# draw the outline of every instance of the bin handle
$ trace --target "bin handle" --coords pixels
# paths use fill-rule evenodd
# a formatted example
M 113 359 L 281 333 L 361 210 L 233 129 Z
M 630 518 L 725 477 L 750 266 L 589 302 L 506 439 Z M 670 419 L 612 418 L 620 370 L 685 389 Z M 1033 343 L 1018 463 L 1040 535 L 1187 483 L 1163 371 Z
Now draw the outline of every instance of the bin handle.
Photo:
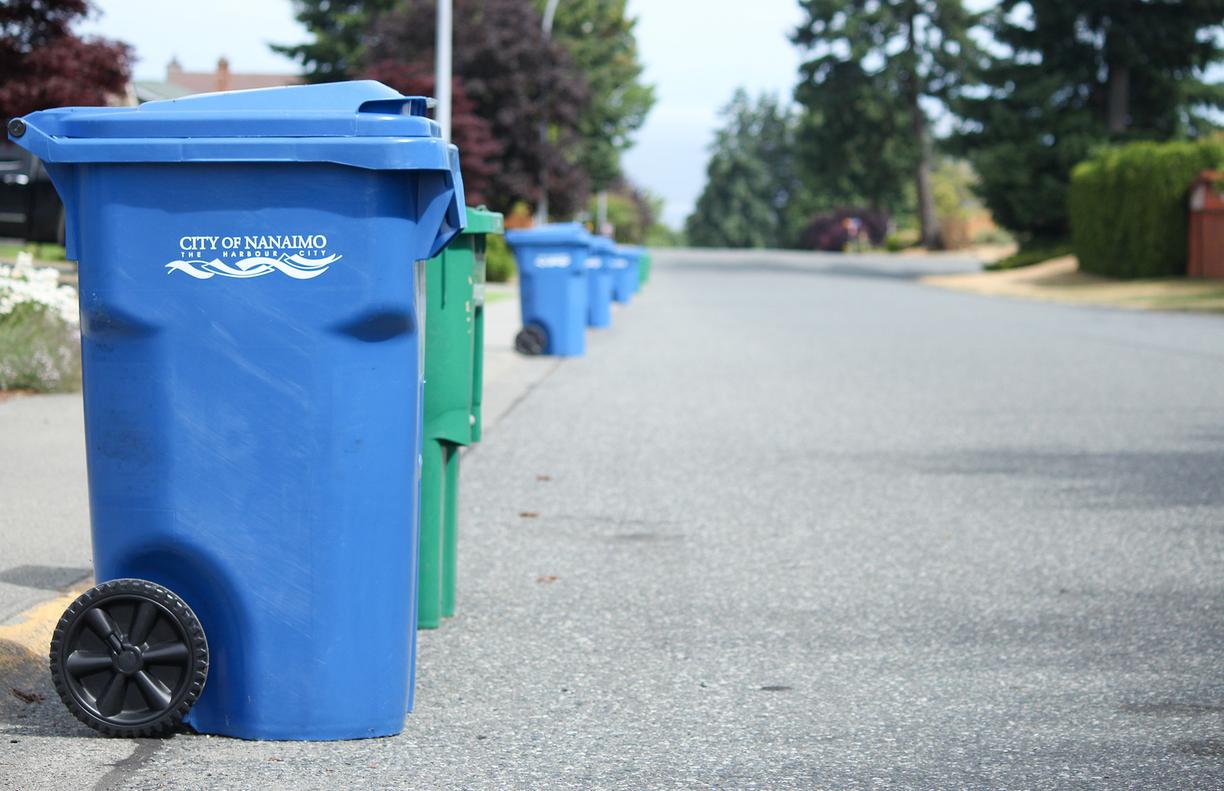
M 409 96 L 396 98 L 368 100 L 359 105 L 358 112 L 391 115 L 426 116 L 429 109 L 436 105 L 435 99 L 419 96 Z
M 428 257 L 432 258 L 440 253 L 467 225 L 467 217 L 459 159 L 457 146 L 449 145 L 448 150 L 450 169 L 442 173 L 447 187 L 445 191 L 447 203 L 441 221 L 438 232 L 431 245 Z

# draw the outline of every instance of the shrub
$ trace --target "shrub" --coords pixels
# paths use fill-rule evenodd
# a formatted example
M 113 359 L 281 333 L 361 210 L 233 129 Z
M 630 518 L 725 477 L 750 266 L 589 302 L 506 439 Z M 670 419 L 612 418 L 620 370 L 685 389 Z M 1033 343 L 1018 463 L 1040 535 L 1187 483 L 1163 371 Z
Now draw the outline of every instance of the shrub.
M 514 276 L 516 269 L 513 255 L 503 236 L 492 234 L 486 237 L 486 278 L 488 282 L 507 282 Z
M 1073 170 L 1069 199 L 1073 246 L 1082 270 L 1102 275 L 1123 278 L 1165 277 L 1185 274 L 1187 256 L 1187 194 L 1190 183 L 1201 171 L 1224 166 L 1224 142 L 1176 142 L 1172 143 L 1137 143 L 1103 149 Z
M 77 333 L 78 317 L 75 291 L 69 287 L 57 285 L 58 273 L 52 269 L 13 268 L 0 266 L 0 389 L 26 389 L 38 391 L 56 391 L 73 389 L 80 384 L 80 355 Z
M 866 242 L 873 246 L 879 246 L 883 244 L 889 228 L 889 217 L 886 212 L 865 208 L 845 207 L 814 216 L 803 231 L 800 241 L 800 249 L 828 251 L 843 251 L 851 244 L 851 225 L 858 225 L 860 238 L 853 241 Z

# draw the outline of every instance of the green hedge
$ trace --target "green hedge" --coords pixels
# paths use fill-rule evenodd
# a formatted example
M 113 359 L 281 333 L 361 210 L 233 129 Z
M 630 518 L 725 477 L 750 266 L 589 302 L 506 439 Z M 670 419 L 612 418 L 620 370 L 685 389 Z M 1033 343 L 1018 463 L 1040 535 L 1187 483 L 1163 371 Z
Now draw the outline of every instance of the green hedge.
M 486 278 L 488 282 L 506 282 L 512 278 L 516 270 L 513 254 L 502 236 L 494 234 L 487 237 L 486 256 Z
M 1202 170 L 1224 167 L 1224 142 L 1136 143 L 1103 149 L 1073 170 L 1069 197 L 1069 208 L 1073 245 L 1083 271 L 1119 278 L 1146 278 L 1185 275 L 1187 259 L 1188 186 Z

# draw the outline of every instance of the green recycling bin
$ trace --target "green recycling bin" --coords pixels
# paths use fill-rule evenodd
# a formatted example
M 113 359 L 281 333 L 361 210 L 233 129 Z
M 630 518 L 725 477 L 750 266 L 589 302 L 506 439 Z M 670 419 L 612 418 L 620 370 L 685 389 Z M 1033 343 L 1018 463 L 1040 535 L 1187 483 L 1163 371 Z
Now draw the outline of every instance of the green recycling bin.
M 645 284 L 650 279 L 651 265 L 651 256 L 648 250 L 644 249 L 639 259 L 639 284 Z
M 481 409 L 486 235 L 503 232 L 503 215 L 468 206 L 468 227 L 443 252 L 426 263 L 422 456 L 418 588 L 418 628 L 437 629 L 442 618 L 454 615 L 455 599 L 459 449 L 481 438 Z

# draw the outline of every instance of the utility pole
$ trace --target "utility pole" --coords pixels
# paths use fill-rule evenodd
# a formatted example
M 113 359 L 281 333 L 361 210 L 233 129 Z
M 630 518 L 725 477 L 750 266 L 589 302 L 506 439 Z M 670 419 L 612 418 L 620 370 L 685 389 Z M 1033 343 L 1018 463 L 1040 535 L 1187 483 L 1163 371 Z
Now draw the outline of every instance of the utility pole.
M 537 207 L 535 219 L 537 225 L 547 224 L 549 216 L 549 205 L 548 192 L 549 182 L 547 168 L 547 162 L 542 161 L 539 174 L 540 198 Z M 548 0 L 542 19 L 542 30 L 546 39 L 550 39 L 555 15 L 559 0 Z M 546 112 L 541 120 L 540 131 L 541 151 L 546 150 L 548 141 L 548 113 Z
M 441 137 L 449 143 L 451 137 L 452 77 L 453 9 L 453 0 L 438 0 L 437 7 L 435 74 L 436 118 L 441 128 Z

